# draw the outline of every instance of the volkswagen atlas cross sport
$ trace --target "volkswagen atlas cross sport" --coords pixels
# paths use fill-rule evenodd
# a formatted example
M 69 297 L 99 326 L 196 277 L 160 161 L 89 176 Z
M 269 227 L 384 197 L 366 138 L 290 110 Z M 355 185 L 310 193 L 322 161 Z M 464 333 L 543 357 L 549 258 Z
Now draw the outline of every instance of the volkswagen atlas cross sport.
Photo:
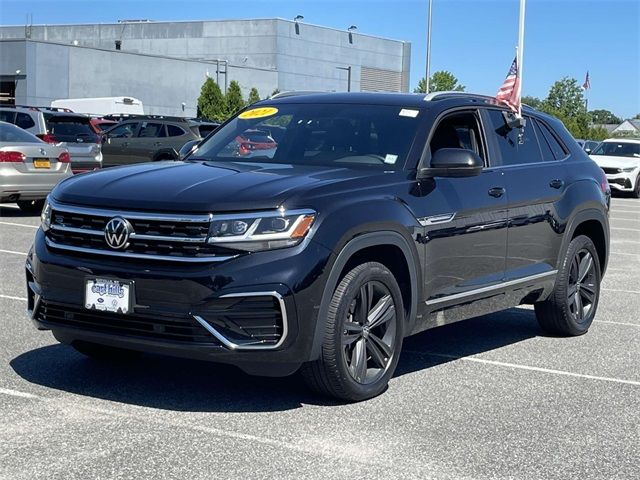
M 331 93 L 286 96 L 254 104 L 230 119 L 183 160 L 125 166 L 76 176 L 59 184 L 50 195 L 26 265 L 28 309 L 35 325 L 90 357 L 116 359 L 151 352 L 233 364 L 252 375 L 285 376 L 301 370 L 303 378 L 319 392 L 352 402 L 382 393 L 397 366 L 404 337 L 437 326 L 523 304 L 533 304 L 542 330 L 558 335 L 584 335 L 594 319 L 609 251 L 608 205 L 610 193 L 604 173 L 577 144 L 559 121 L 527 107 L 523 111 L 525 126 L 492 98 L 468 94 L 399 94 Z M 267 138 L 252 155 L 243 155 L 237 141 L 257 131 Z

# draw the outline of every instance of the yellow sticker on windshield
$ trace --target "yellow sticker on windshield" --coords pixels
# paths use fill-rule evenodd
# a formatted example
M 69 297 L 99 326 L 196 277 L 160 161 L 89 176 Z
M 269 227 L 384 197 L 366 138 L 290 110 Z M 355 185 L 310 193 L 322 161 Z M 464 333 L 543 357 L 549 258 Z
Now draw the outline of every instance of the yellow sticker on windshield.
M 237 118 L 244 119 L 256 119 L 271 116 L 277 113 L 278 109 L 274 107 L 262 107 L 251 109 L 241 113 Z

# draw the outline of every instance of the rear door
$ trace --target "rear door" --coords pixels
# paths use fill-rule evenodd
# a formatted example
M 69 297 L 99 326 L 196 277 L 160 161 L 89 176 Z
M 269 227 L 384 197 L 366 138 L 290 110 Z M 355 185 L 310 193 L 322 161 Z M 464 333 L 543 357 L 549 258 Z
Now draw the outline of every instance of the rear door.
M 129 147 L 129 163 L 147 162 L 153 160 L 156 151 L 160 150 L 165 143 L 166 137 L 165 124 L 158 122 L 146 121 L 142 122 L 137 134 L 131 141 Z
M 511 129 L 507 124 L 507 112 L 497 109 L 487 109 L 485 113 L 487 121 L 494 133 L 491 137 L 494 156 L 499 159 L 500 167 L 506 181 L 509 223 L 505 281 L 548 273 L 555 269 L 556 262 L 562 239 L 561 220 L 558 208 L 566 189 L 567 174 L 563 158 L 567 156 L 567 152 L 544 124 L 540 124 L 532 117 L 525 116 L 526 124 L 520 137 L 520 129 Z M 547 134 L 551 137 L 548 141 Z
M 507 239 L 507 207 L 503 174 L 489 162 L 487 145 L 479 112 L 474 109 L 459 111 L 448 115 L 439 121 L 430 141 L 428 157 L 441 148 L 463 148 L 473 150 L 485 160 L 485 168 L 479 176 L 461 178 L 437 177 L 424 182 L 425 191 L 419 221 L 425 227 L 424 238 L 426 259 L 425 268 L 425 291 L 428 307 L 432 309 L 441 308 L 449 302 L 460 303 L 460 299 L 473 296 L 473 291 L 500 283 L 503 279 L 505 266 Z

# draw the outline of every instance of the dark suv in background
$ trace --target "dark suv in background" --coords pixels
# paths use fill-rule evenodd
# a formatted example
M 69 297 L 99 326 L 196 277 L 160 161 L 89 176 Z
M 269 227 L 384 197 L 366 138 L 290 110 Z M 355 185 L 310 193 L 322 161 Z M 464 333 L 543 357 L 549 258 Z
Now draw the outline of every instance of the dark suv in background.
M 42 223 L 26 262 L 28 308 L 35 325 L 87 355 L 100 358 L 131 358 L 138 352 L 153 352 L 234 364 L 250 374 L 277 376 L 302 371 L 304 379 L 316 390 L 351 402 L 381 394 L 395 370 L 404 337 L 430 328 L 523 304 L 533 304 L 541 329 L 555 335 L 584 335 L 594 319 L 609 252 L 609 188 L 603 172 L 580 148 L 557 119 L 525 107 L 523 130 L 508 110 L 491 98 L 468 94 L 441 93 L 436 95 L 335 93 L 292 96 L 255 103 L 223 125 L 184 160 L 105 170 L 65 180 L 52 192 L 42 214 Z M 239 146 L 260 131 L 260 147 L 243 156 Z
M 113 166 L 152 161 L 179 159 L 180 148 L 187 142 L 201 138 L 198 126 L 200 122 L 191 121 L 178 117 L 132 115 L 123 118 L 119 124 L 103 132 L 104 139 L 102 150 L 104 158 L 104 166 Z

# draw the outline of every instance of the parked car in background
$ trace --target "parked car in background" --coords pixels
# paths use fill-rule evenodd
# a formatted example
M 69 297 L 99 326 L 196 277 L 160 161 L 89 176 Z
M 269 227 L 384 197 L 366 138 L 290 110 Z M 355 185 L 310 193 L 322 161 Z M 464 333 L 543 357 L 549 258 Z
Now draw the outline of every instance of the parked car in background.
M 56 184 L 66 178 L 72 176 L 69 153 L 65 148 L 55 145 L 47 144 L 32 134 L 12 124 L 0 121 L 0 203 L 9 202 L 16 202 L 21 209 L 29 212 L 40 211 L 46 197 Z
M 622 192 L 629 192 L 636 198 L 640 198 L 640 139 L 608 139 L 600 143 L 590 155 L 593 160 L 603 169 L 607 177 L 608 182 L 612 189 Z
M 216 130 L 221 124 L 217 122 L 213 122 L 205 120 L 198 118 L 190 118 L 189 121 L 192 127 L 196 126 L 200 137 L 204 138 L 208 136 L 212 132 Z
M 114 126 L 118 124 L 118 122 L 113 120 L 109 120 L 102 117 L 91 117 L 90 122 L 93 129 L 97 134 L 101 135 L 105 131 Z
M 181 147 L 190 140 L 200 140 L 199 131 L 188 120 L 178 117 L 152 116 L 135 116 L 128 120 L 125 120 L 104 132 L 104 140 L 102 146 L 104 161 L 104 166 L 113 166 L 153 161 L 178 159 Z
M 591 151 L 597 147 L 600 142 L 591 140 L 577 139 L 575 140 L 586 153 L 590 153 Z
M 0 107 L 0 120 L 15 124 L 48 143 L 55 144 L 63 143 L 64 147 L 68 149 L 71 159 L 73 172 L 77 173 L 102 168 L 101 136 L 95 132 L 91 124 L 91 120 L 88 116 L 67 111 L 61 108 L 39 107 Z
M 179 153 L 179 159 L 183 159 L 187 156 L 192 153 L 194 153 L 197 148 L 197 147 L 201 142 L 201 140 L 191 140 L 187 142 L 180 148 Z

